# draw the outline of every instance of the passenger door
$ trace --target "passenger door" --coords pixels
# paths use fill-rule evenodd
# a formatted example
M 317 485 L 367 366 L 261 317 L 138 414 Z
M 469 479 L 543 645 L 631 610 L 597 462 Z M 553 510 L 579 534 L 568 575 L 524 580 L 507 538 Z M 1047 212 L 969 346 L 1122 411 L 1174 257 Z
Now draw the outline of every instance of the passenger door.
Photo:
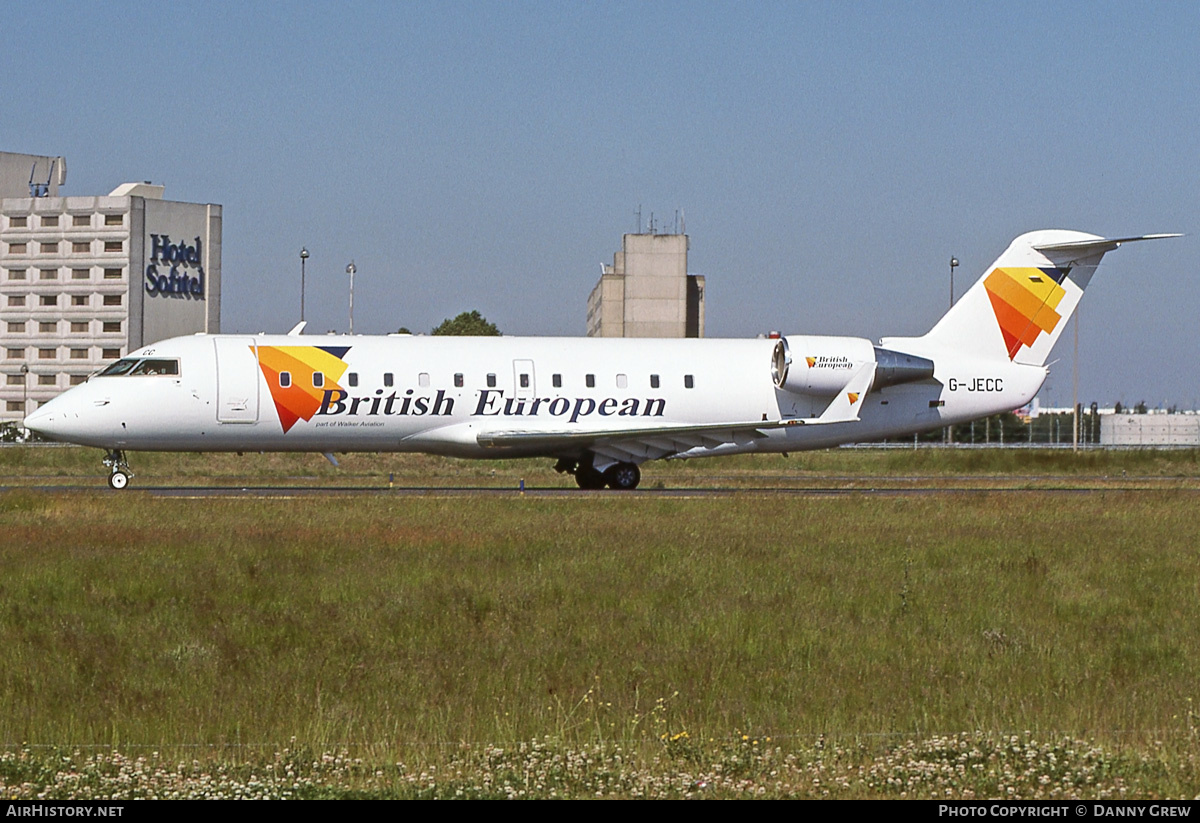
M 256 344 L 253 338 L 230 338 L 216 337 L 214 341 L 216 354 L 217 400 L 217 421 L 224 423 L 254 423 L 258 420 L 260 375 Z

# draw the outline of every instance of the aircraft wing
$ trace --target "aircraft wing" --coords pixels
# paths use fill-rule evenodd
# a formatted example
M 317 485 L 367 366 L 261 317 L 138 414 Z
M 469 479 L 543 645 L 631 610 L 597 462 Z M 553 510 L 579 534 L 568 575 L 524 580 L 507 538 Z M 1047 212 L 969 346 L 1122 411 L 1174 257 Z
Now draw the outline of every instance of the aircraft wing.
M 743 446 L 769 436 L 768 431 L 808 425 L 858 422 L 857 411 L 874 378 L 874 364 L 866 364 L 854 374 L 844 390 L 835 396 L 820 417 L 707 424 L 674 424 L 601 430 L 500 430 L 480 433 L 476 439 L 485 448 L 519 447 L 571 451 L 589 450 L 617 461 L 641 462 L 681 454 L 696 448 L 714 448 L 728 444 Z
M 515 447 L 531 447 L 551 451 L 561 448 L 566 451 L 589 450 L 616 460 L 640 462 L 679 454 L 698 447 L 714 447 L 729 443 L 745 444 L 766 437 L 769 430 L 798 426 L 810 421 L 799 419 L 691 425 L 684 424 L 602 430 L 511 430 L 480 433 L 476 440 L 484 448 Z

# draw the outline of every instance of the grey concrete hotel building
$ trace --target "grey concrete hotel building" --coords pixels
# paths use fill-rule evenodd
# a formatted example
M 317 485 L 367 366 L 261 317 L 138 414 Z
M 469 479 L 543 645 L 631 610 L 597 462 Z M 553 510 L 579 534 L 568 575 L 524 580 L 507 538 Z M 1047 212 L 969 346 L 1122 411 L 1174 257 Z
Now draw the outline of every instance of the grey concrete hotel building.
M 59 189 L 66 181 L 64 158 L 0 152 L 0 421 L 19 421 L 25 414 L 130 351 L 164 338 L 198 332 L 219 333 L 220 317 L 222 206 L 163 200 L 164 186 L 129 182 L 102 196 L 60 196 Z

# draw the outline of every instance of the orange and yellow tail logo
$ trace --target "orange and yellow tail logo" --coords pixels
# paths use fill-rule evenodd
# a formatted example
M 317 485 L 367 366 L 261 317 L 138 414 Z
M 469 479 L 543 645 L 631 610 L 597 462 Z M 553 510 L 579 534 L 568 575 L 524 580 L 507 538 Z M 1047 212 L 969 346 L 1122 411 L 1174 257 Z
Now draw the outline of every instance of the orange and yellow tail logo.
M 1067 269 L 1020 267 L 994 269 L 983 282 L 994 310 L 1010 360 L 1014 358 L 1022 345 L 1032 347 L 1040 334 L 1053 332 L 1062 318 L 1056 310 L 1066 292 L 1060 284 L 1067 274 Z
M 300 419 L 308 422 L 319 408 L 326 390 L 345 390 L 337 383 L 348 367 L 342 359 L 350 347 L 278 346 L 260 346 L 258 350 L 259 364 L 275 404 L 284 434 Z M 314 376 L 321 373 L 320 386 L 316 386 Z M 288 377 L 281 381 L 281 373 L 286 373 Z

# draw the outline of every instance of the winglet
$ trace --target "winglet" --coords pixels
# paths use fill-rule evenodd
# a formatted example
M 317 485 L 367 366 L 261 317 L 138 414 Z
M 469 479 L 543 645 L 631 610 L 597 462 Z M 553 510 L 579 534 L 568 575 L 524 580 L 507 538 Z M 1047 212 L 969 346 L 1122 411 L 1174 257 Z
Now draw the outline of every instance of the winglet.
M 287 334 L 287 336 L 301 336 L 302 332 L 306 325 L 306 321 L 300 321 L 297 325 L 292 328 Z
M 860 419 L 858 414 L 866 395 L 872 386 L 875 375 L 875 362 L 868 362 L 860 366 L 840 392 L 836 395 L 816 422 L 822 424 L 842 422 L 856 422 Z

